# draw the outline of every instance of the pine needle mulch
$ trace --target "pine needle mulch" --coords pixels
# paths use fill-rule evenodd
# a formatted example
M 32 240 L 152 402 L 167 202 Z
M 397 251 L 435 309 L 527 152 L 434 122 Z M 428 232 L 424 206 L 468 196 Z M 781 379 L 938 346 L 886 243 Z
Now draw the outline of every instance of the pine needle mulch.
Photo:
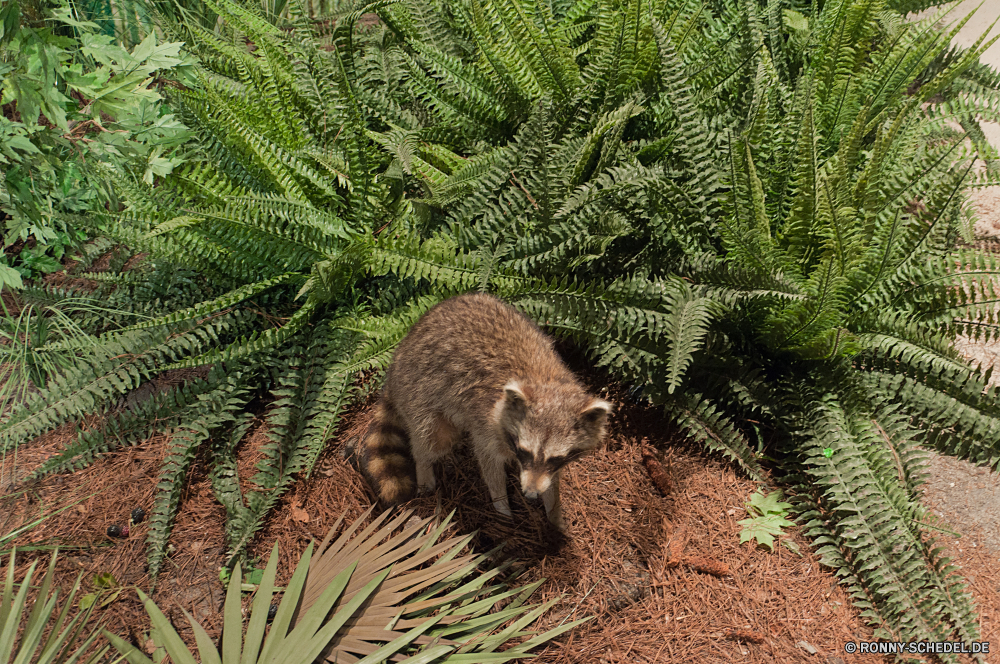
M 621 392 L 605 395 L 620 404 L 605 449 L 570 466 L 563 479 L 562 501 L 569 532 L 562 538 L 546 526 L 542 508 L 526 503 L 510 478 L 514 523 L 502 520 L 493 510 L 471 455 L 463 454 L 439 470 L 439 492 L 412 501 L 418 516 L 454 513 L 453 532 L 477 532 L 472 545 L 481 552 L 507 542 L 498 558 L 514 560 L 519 585 L 545 577 L 533 601 L 563 597 L 536 627 L 543 630 L 587 615 L 593 618 L 539 652 L 538 663 L 743 662 L 879 662 L 888 658 L 844 653 L 844 643 L 873 638 L 830 571 L 821 568 L 798 532 L 789 535 L 802 556 L 778 545 L 773 553 L 738 541 L 745 503 L 757 487 L 723 462 L 686 443 L 654 410 L 630 404 Z M 94 591 L 94 575 L 110 572 L 124 591 L 105 590 L 100 600 L 109 600 L 101 616 L 108 629 L 151 651 L 147 618 L 131 586 L 150 589 L 145 564 L 146 522 L 133 526 L 127 538 L 107 537 L 108 525 L 125 525 L 133 508 L 151 509 L 167 439 L 162 434 L 136 446 L 105 455 L 87 468 L 26 485 L 18 480 L 73 436 L 72 427 L 65 427 L 19 449 L 15 467 L 9 455 L 0 470 L 0 533 L 7 533 L 56 508 L 67 508 L 16 539 L 17 547 L 61 545 L 57 582 L 67 588 L 83 572 L 85 593 Z M 206 457 L 193 462 L 170 542 L 170 553 L 152 596 L 179 628 L 184 627 L 181 606 L 198 618 L 213 637 L 219 637 L 224 590 L 218 574 L 225 555 L 224 508 L 213 498 Z M 369 491 L 345 454 L 345 444 L 365 431 L 373 399 L 350 412 L 309 479 L 297 482 L 250 546 L 251 561 L 265 559 L 275 541 L 280 545 L 279 584 L 286 579 L 310 539 L 321 539 L 342 513 L 351 521 L 371 505 Z M 957 557 L 969 578 L 982 614 L 984 638 L 1000 644 L 996 557 L 967 546 Z M 238 447 L 238 467 L 246 487 L 267 438 L 260 425 Z M 35 560 L 48 561 L 48 550 L 23 550 L 17 555 L 18 576 Z M 651 457 L 659 463 L 659 489 L 647 469 Z

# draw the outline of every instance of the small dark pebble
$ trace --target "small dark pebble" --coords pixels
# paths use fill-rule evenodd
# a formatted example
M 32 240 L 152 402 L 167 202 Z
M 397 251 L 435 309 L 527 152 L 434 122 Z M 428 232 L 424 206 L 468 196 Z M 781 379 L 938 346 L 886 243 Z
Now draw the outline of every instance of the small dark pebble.
M 142 523 L 145 517 L 145 512 L 142 508 L 138 508 L 133 509 L 131 513 L 131 523 L 134 524 Z
M 267 618 L 269 622 L 273 620 L 277 614 L 278 606 L 277 604 L 271 604 L 268 611 Z
M 122 528 L 117 525 L 112 525 L 107 528 L 107 536 L 116 538 L 122 536 Z

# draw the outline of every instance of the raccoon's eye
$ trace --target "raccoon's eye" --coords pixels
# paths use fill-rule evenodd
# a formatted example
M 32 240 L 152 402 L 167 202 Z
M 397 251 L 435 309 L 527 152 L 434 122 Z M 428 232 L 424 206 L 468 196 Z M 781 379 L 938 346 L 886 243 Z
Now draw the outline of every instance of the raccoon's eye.
M 561 456 L 551 457 L 546 460 L 546 464 L 550 469 L 555 470 L 559 469 L 561 467 L 568 461 L 568 457 L 564 455 L 565 456 Z
M 551 457 L 546 460 L 546 464 L 552 469 L 555 470 L 570 462 L 574 461 L 584 454 L 580 451 L 573 451 L 566 455 Z
M 533 458 L 531 454 L 527 451 L 523 449 L 518 446 L 515 446 L 514 451 L 515 451 L 515 455 L 518 461 L 522 466 L 528 464 Z

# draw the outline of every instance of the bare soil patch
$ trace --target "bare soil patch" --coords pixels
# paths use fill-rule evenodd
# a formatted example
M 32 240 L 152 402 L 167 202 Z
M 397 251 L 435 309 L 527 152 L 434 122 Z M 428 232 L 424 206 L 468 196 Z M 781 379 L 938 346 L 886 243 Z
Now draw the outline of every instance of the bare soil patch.
M 780 546 L 773 553 L 739 542 L 739 520 L 747 517 L 743 505 L 757 487 L 728 465 L 687 444 L 655 410 L 631 404 L 624 393 L 614 390 L 607 396 L 621 405 L 605 448 L 570 467 L 564 480 L 563 505 L 569 528 L 565 537 L 552 533 L 540 508 L 525 503 L 511 481 L 514 522 L 504 522 L 493 510 L 472 457 L 460 456 L 440 469 L 441 490 L 411 503 L 419 515 L 455 513 L 453 531 L 476 534 L 471 545 L 481 552 L 507 541 L 503 555 L 519 560 L 519 584 L 546 578 L 533 599 L 563 598 L 537 625 L 542 629 L 588 615 L 594 618 L 541 651 L 538 662 L 822 662 L 881 661 L 878 657 L 844 654 L 844 642 L 873 638 L 833 575 L 820 567 L 800 534 L 790 534 L 803 553 L 802 558 Z M 88 468 L 25 485 L 12 482 L 0 500 L 0 530 L 8 532 L 56 506 L 72 506 L 17 539 L 17 546 L 63 545 L 58 568 L 59 586 L 68 587 L 80 572 L 88 591 L 96 574 L 110 572 L 122 585 L 151 590 L 145 566 L 145 523 L 133 527 L 127 539 L 111 539 L 105 533 L 110 524 L 124 524 L 135 506 L 150 510 L 168 438 L 158 435 L 142 444 L 105 455 Z M 199 618 L 213 637 L 219 637 L 224 590 L 217 573 L 225 555 L 224 510 L 213 497 L 203 457 L 193 464 L 171 539 L 171 553 L 152 596 L 182 628 L 181 606 Z M 356 519 L 371 503 L 366 485 L 343 455 L 344 444 L 367 426 L 372 399 L 350 412 L 310 479 L 298 481 L 249 549 L 252 558 L 265 558 L 276 541 L 281 552 L 279 584 L 285 581 L 309 539 L 322 538 L 340 514 Z M 109 629 L 143 646 L 149 623 L 135 593 L 128 588 L 101 615 Z M 34 468 L 74 434 L 66 427 L 19 450 L 18 470 Z M 643 441 L 655 447 L 672 484 L 669 496 L 660 495 L 642 463 Z M 239 446 L 241 476 L 249 476 L 266 437 L 260 427 Z M 48 551 L 26 551 L 18 555 L 19 575 L 35 559 L 47 559 Z M 996 606 L 996 590 L 985 581 L 984 596 Z M 701 569 L 729 570 L 718 577 Z M 989 574 L 974 574 L 983 583 Z

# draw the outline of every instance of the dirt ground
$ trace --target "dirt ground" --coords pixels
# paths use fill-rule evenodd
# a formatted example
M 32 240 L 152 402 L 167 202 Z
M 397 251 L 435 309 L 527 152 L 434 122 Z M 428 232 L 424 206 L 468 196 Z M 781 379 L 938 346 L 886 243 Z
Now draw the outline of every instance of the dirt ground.
M 779 545 L 773 553 L 739 542 L 739 520 L 747 517 L 744 504 L 757 487 L 727 465 L 688 445 L 655 410 L 631 404 L 624 393 L 605 395 L 621 405 L 605 450 L 569 468 L 563 487 L 564 511 L 570 528 L 566 537 L 553 536 L 540 510 L 527 505 L 512 491 L 515 523 L 504 523 L 494 514 L 472 458 L 460 457 L 442 468 L 440 492 L 413 503 L 422 517 L 456 510 L 454 530 L 465 533 L 479 530 L 471 545 L 482 552 L 506 540 L 508 553 L 524 564 L 522 584 L 546 577 L 534 600 L 564 597 L 537 627 L 553 627 L 565 619 L 595 617 L 540 653 L 539 662 L 826 662 L 879 661 L 843 653 L 843 643 L 872 637 L 834 577 L 820 567 L 804 539 L 793 531 L 789 536 L 804 554 L 800 556 Z M 0 502 L 0 532 L 7 532 L 48 508 L 81 502 L 17 540 L 19 546 L 60 542 L 65 546 L 58 565 L 60 585 L 67 585 L 82 571 L 87 590 L 95 573 L 111 572 L 120 585 L 146 588 L 144 525 L 135 526 L 126 540 L 107 538 L 107 525 L 123 523 L 134 506 L 149 509 L 167 439 L 158 437 L 138 446 L 109 454 L 85 470 L 48 479 Z M 173 550 L 153 596 L 170 615 L 180 619 L 178 607 L 187 609 L 218 637 L 223 588 L 217 574 L 224 555 L 224 511 L 213 498 L 202 458 L 193 465 L 171 541 Z M 370 503 L 364 484 L 343 456 L 343 445 L 366 426 L 370 404 L 359 405 L 321 460 L 312 479 L 295 485 L 251 549 L 251 556 L 264 556 L 278 540 L 286 575 L 310 538 L 321 538 L 341 513 L 355 519 Z M 103 614 L 109 629 L 143 644 L 148 623 L 133 591 L 127 589 Z M 64 429 L 23 448 L 17 465 L 30 470 L 72 434 Z M 640 458 L 643 443 L 655 446 L 671 484 L 666 497 L 654 486 Z M 240 447 L 240 469 L 249 472 L 266 438 L 260 428 Z M 47 558 L 47 552 L 27 551 L 18 556 L 19 574 L 33 560 Z
M 568 468 L 562 491 L 568 534 L 554 537 L 539 509 L 525 504 L 512 486 L 513 524 L 497 519 L 472 458 L 461 456 L 441 468 L 441 490 L 412 504 L 421 517 L 456 511 L 453 528 L 456 533 L 478 532 L 471 545 L 480 552 L 506 540 L 508 554 L 522 563 L 521 583 L 547 578 L 533 599 L 538 602 L 560 595 L 563 599 L 537 624 L 540 630 L 586 615 L 594 618 L 543 650 L 536 661 L 548 663 L 717 662 L 878 662 L 887 659 L 844 653 L 844 643 L 873 638 L 834 576 L 819 564 L 795 528 L 787 535 L 803 556 L 778 545 L 773 552 L 739 542 L 740 520 L 746 517 L 745 504 L 757 486 L 721 461 L 688 444 L 656 410 L 631 403 L 626 393 L 612 389 L 601 394 L 620 405 L 604 450 Z M 69 509 L 16 540 L 18 546 L 62 544 L 57 580 L 64 589 L 82 572 L 84 592 L 92 591 L 94 575 L 109 572 L 124 589 L 101 617 L 109 629 L 142 645 L 149 625 L 132 587 L 150 588 L 145 568 L 145 523 L 134 527 L 125 540 L 106 537 L 107 526 L 124 523 L 135 506 L 149 510 L 168 440 L 160 435 L 140 445 L 106 455 L 90 467 L 25 487 L 5 476 L 6 498 L 0 498 L 0 532 L 8 532 L 42 512 L 66 505 Z M 217 573 L 224 560 L 224 511 L 214 498 L 206 473 L 206 459 L 200 456 L 192 466 L 171 540 L 172 550 L 153 596 L 178 627 L 184 625 L 179 608 L 190 611 L 214 637 L 219 637 L 224 590 Z M 348 414 L 336 438 L 322 457 L 312 478 L 294 485 L 250 549 L 251 558 L 266 556 L 274 542 L 280 543 L 283 584 L 309 539 L 321 539 L 340 514 L 354 520 L 371 504 L 364 482 L 344 457 L 344 445 L 367 426 L 371 400 Z M 969 580 L 981 613 L 984 640 L 1000 644 L 996 554 L 990 552 L 982 530 L 972 529 L 960 540 L 941 537 Z M 17 464 L 21 473 L 37 465 L 73 435 L 66 427 L 22 448 Z M 259 457 L 266 431 L 258 426 L 238 449 L 241 476 L 247 476 Z M 653 448 L 670 482 L 665 494 L 652 481 L 641 459 L 643 447 Z M 23 551 L 18 558 L 18 575 L 34 560 L 47 560 L 48 551 Z M 601 391 L 599 377 L 590 375 L 592 390 Z
M 778 545 L 773 552 L 738 542 L 746 502 L 757 487 L 729 465 L 688 444 L 655 409 L 641 406 L 594 374 L 586 374 L 592 390 L 620 405 L 603 450 L 568 467 L 562 491 L 568 534 L 553 536 L 540 509 L 527 505 L 512 485 L 513 524 L 497 518 L 472 459 L 462 455 L 441 468 L 441 490 L 412 503 L 421 517 L 455 512 L 454 533 L 476 533 L 471 546 L 481 552 L 507 541 L 506 551 L 525 569 L 520 584 L 547 578 L 534 597 L 537 603 L 560 595 L 562 599 L 536 626 L 542 630 L 579 617 L 594 617 L 541 651 L 537 661 L 546 663 L 759 662 L 876 662 L 888 659 L 844 653 L 844 643 L 873 638 L 833 574 L 820 566 L 796 528 L 787 535 L 803 555 Z M 57 582 L 64 589 L 82 572 L 84 592 L 92 591 L 94 575 L 109 572 L 123 590 L 101 616 L 109 629 L 143 646 L 149 624 L 132 588 L 150 589 L 145 566 L 145 524 L 136 525 L 125 540 L 106 537 L 107 526 L 124 523 L 135 506 L 149 511 L 168 438 L 159 435 L 140 445 L 108 454 L 88 468 L 25 487 L 9 475 L 0 478 L 6 497 L 0 499 L 0 532 L 8 532 L 45 511 L 69 505 L 69 509 L 17 539 L 17 546 L 62 545 Z M 191 468 L 171 540 L 171 554 L 152 596 L 180 628 L 184 625 L 179 608 L 192 612 L 214 638 L 219 636 L 224 589 L 217 573 L 225 558 L 224 511 L 214 498 L 206 473 L 207 459 L 198 457 Z M 345 456 L 345 445 L 367 427 L 371 399 L 350 411 L 311 479 L 294 485 L 250 549 L 251 559 L 265 557 L 275 542 L 280 544 L 283 584 L 309 539 L 321 539 L 341 513 L 354 520 L 371 504 L 367 488 Z M 988 529 L 964 528 L 963 538 L 941 537 L 969 580 L 981 613 L 983 640 L 1000 643 L 996 553 L 989 550 Z M 68 427 L 45 436 L 19 451 L 18 475 L 31 470 L 74 435 Z M 259 425 L 237 449 L 241 476 L 248 477 L 266 442 L 266 431 Z M 655 485 L 642 461 L 642 449 L 653 449 L 670 483 L 663 491 Z M 18 557 L 18 575 L 34 560 L 47 560 L 48 551 L 23 551 Z M 946 508 L 959 510 L 963 489 L 948 488 Z M 953 474 L 971 472 L 953 460 Z M 975 470 L 980 485 L 987 481 L 985 473 Z M 577 371 L 586 365 L 574 357 Z

